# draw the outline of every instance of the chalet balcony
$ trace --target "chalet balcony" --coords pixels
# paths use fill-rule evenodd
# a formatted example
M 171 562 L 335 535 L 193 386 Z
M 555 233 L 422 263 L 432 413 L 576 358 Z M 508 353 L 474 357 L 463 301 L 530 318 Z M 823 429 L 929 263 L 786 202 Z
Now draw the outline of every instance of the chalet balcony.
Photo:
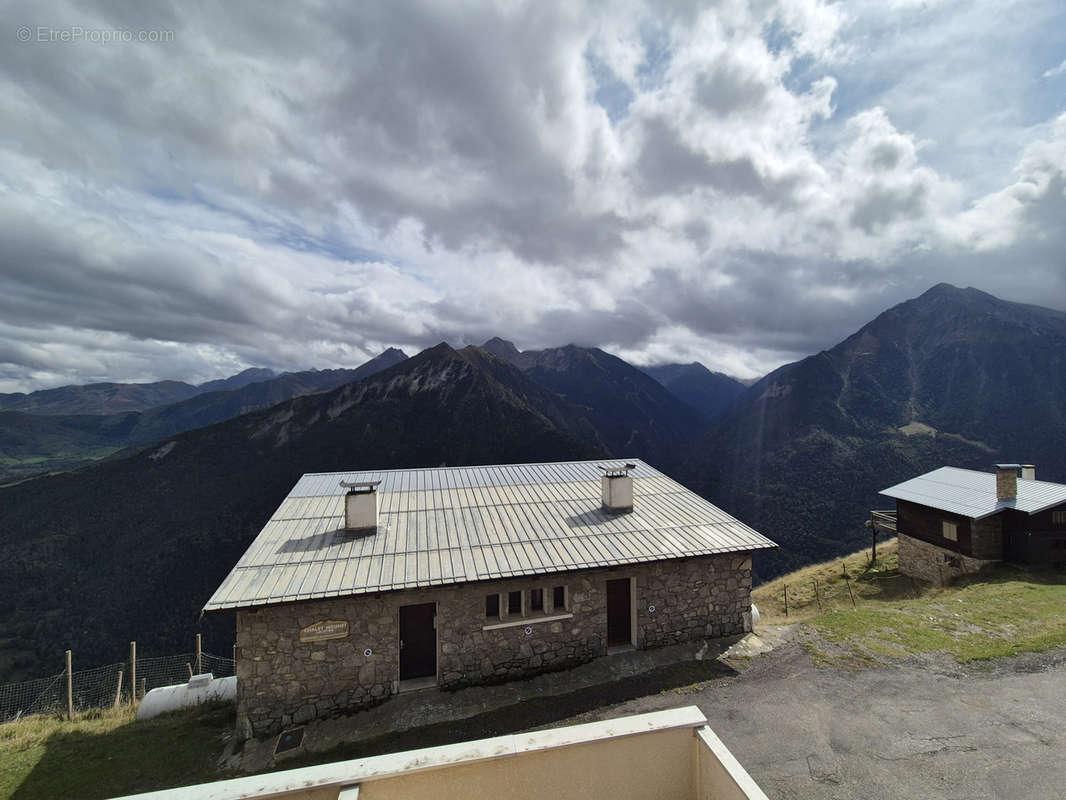
M 870 517 L 865 526 L 872 529 L 876 532 L 894 536 L 897 534 L 897 513 L 895 509 L 888 510 L 871 510 Z

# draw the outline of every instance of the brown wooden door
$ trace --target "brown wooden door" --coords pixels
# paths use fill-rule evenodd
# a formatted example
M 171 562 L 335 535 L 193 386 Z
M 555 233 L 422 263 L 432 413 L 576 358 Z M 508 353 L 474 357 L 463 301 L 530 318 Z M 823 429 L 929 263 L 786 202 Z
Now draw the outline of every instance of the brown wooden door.
M 435 603 L 400 606 L 400 680 L 437 675 L 436 654 Z
M 607 640 L 608 646 L 631 644 L 631 607 L 630 578 L 606 581 L 607 617 Z

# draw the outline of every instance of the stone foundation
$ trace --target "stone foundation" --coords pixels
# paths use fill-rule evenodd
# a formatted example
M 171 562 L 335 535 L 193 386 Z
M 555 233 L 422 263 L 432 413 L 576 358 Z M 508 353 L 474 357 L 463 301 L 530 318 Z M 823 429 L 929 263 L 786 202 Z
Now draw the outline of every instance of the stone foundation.
M 979 559 L 963 555 L 906 535 L 900 534 L 898 540 L 899 572 L 936 585 L 945 585 L 961 575 L 976 573 L 990 564 L 997 563 L 999 559 Z
M 751 557 L 743 552 L 561 574 L 280 605 L 237 612 L 238 727 L 246 735 L 264 736 L 312 719 L 371 707 L 399 691 L 399 607 L 411 604 L 436 602 L 437 685 L 444 689 L 499 682 L 565 668 L 607 654 L 606 580 L 631 579 L 633 643 L 638 648 L 663 646 L 703 638 L 740 634 L 750 630 Z M 521 591 L 527 604 L 530 589 L 541 588 L 550 610 L 506 615 L 507 592 Z M 301 644 L 300 630 L 325 620 L 349 623 L 346 637 Z M 486 619 L 484 598 L 493 592 L 501 594 L 502 618 Z M 552 588 L 566 586 L 566 608 L 550 609 Z

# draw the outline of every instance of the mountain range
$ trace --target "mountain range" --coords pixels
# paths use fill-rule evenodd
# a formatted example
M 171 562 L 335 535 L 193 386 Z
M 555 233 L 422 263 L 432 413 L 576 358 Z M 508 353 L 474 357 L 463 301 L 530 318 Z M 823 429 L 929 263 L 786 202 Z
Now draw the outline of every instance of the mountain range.
M 733 409 L 699 440 L 682 471 L 692 487 L 786 546 L 763 561 L 772 573 L 863 546 L 869 534 L 861 525 L 878 498 L 877 490 L 944 464 L 986 470 L 996 461 L 1036 463 L 1048 480 L 1066 480 L 1066 456 L 1061 447 L 1066 435 L 1066 313 L 1004 301 L 980 291 L 940 284 L 914 299 L 891 308 L 833 348 L 775 370 L 748 389 Z
M 204 631 L 209 648 L 224 653 L 232 641 L 232 619 L 197 620 L 200 607 L 303 472 L 615 457 L 642 457 L 777 541 L 781 550 L 759 558 L 755 569 L 762 580 L 794 566 L 849 551 L 869 541 L 863 523 L 881 488 L 944 463 L 984 469 L 997 460 L 1034 461 L 1042 478 L 1066 480 L 1066 457 L 1058 450 L 1066 432 L 1066 313 L 1006 302 L 975 290 L 941 285 L 884 313 L 837 346 L 774 371 L 749 387 L 693 364 L 638 368 L 597 348 L 567 347 L 522 351 L 502 338 L 459 350 L 442 343 L 408 359 L 395 350 L 355 370 L 312 379 L 295 372 L 138 411 L 99 415 L 0 415 L 0 432 L 59 439 L 67 428 L 110 442 L 134 442 L 131 449 L 73 472 L 33 478 L 0 490 L 0 682 L 50 673 L 67 647 L 85 664 L 116 660 L 132 638 L 146 655 L 187 650 L 194 631 Z M 338 382 L 323 390 L 319 379 Z
M 519 352 L 512 343 L 495 337 L 482 345 L 481 349 L 517 367 L 536 382 L 555 393 L 586 420 L 587 440 L 609 453 L 633 454 L 668 468 L 678 462 L 677 455 L 694 432 L 705 427 L 706 420 L 703 415 L 646 373 L 622 360 L 599 349 L 573 346 Z
M 277 377 L 273 370 L 262 368 L 249 368 L 233 376 L 196 385 L 170 380 L 142 384 L 100 383 L 81 385 L 71 385 L 25 393 L 0 394 L 0 410 L 9 410 L 42 415 L 65 415 L 110 414 L 142 410 L 181 401 L 202 393 L 237 389 L 252 383 Z
M 276 376 L 271 370 L 249 369 L 228 379 L 208 382 L 197 387 L 171 382 L 148 384 L 96 384 L 85 387 L 71 386 L 23 395 L 6 395 L 13 407 L 38 409 L 33 414 L 18 410 L 0 411 L 0 484 L 36 474 L 77 468 L 115 453 L 174 434 L 223 421 L 298 396 L 324 391 L 371 375 L 408 358 L 402 351 L 391 347 L 358 368 L 292 372 Z M 196 390 L 194 396 L 134 411 L 119 411 L 135 402 L 144 403 L 167 392 L 174 384 Z M 99 408 L 103 413 L 61 414 L 61 408 Z
M 748 387 L 740 380 L 719 372 L 713 372 L 697 361 L 687 364 L 668 364 L 646 367 L 642 369 L 698 413 L 706 422 L 713 422 L 733 408 Z

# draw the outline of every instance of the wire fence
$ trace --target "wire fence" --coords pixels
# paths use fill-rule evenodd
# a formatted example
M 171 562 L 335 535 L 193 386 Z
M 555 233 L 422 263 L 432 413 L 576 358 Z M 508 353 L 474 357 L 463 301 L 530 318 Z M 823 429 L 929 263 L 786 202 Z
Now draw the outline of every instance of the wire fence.
M 64 671 L 52 676 L 18 683 L 0 684 L 0 723 L 9 722 L 29 715 L 63 713 L 67 711 L 67 673 Z M 72 672 L 72 705 L 75 712 L 112 707 L 130 702 L 132 694 L 130 665 L 128 661 Z M 196 666 L 196 653 L 183 653 L 169 656 L 136 659 L 136 694 L 139 699 L 148 691 L 158 687 L 186 683 Z M 214 655 L 206 652 L 201 654 L 200 672 L 211 672 L 216 677 L 228 677 L 234 674 L 234 659 Z

